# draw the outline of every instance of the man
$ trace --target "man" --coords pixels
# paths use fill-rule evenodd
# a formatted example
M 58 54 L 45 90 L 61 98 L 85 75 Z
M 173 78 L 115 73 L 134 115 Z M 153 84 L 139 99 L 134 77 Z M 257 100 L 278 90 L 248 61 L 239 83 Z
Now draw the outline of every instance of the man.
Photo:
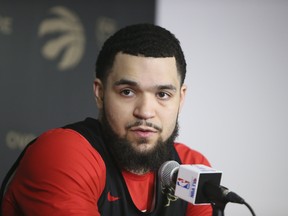
M 94 92 L 99 112 L 98 120 L 88 118 L 84 121 L 51 130 L 41 135 L 27 147 L 25 151 L 16 164 L 11 178 L 6 179 L 5 193 L 2 204 L 3 215 L 98 215 L 112 216 L 122 215 L 126 216 L 141 215 L 188 215 L 205 216 L 212 215 L 212 209 L 210 205 L 194 206 L 178 199 L 166 188 L 162 188 L 157 175 L 157 171 L 162 163 L 168 160 L 175 160 L 181 163 L 193 164 L 197 163 L 210 165 L 204 156 L 182 144 L 173 142 L 178 134 L 178 115 L 184 101 L 186 90 L 184 83 L 186 71 L 186 62 L 178 40 L 167 30 L 161 27 L 150 24 L 139 24 L 123 28 L 110 37 L 104 44 L 99 54 L 96 64 L 96 78 L 94 82 Z

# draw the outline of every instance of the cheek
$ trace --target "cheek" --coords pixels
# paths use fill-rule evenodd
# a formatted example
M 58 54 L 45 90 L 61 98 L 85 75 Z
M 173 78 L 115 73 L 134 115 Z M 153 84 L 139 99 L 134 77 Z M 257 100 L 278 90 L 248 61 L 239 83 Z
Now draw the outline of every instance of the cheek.
M 125 104 L 121 103 L 122 104 L 116 103 L 116 100 L 111 99 L 110 101 L 108 97 L 104 102 L 104 106 L 105 112 L 106 117 L 110 125 L 113 129 L 118 135 L 123 135 L 125 129 L 125 125 L 126 125 L 129 118 L 129 112 L 130 112 L 126 106 L 125 108 Z
M 176 109 L 172 109 L 167 112 L 162 111 L 160 114 L 162 116 L 160 117 L 162 120 L 162 124 L 165 131 L 165 136 L 170 136 L 174 129 L 178 118 L 178 113 L 179 109 L 178 108 Z

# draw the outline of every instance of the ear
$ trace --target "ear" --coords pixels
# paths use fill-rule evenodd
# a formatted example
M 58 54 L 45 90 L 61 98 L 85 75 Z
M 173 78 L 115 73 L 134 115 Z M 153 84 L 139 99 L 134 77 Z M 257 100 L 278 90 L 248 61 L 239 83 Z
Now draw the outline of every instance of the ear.
M 103 89 L 104 87 L 101 80 L 97 78 L 94 81 L 93 85 L 94 95 L 98 109 L 101 110 L 103 107 L 104 89 Z
M 180 110 L 181 110 L 183 106 L 186 94 L 187 87 L 184 83 L 181 87 L 180 92 L 180 108 L 179 106 Z

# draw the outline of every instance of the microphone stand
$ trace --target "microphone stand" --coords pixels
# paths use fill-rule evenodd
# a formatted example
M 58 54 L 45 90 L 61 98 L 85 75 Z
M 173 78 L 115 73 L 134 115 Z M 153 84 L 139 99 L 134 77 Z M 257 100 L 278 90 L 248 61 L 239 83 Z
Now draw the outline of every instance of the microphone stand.
M 213 211 L 213 212 L 212 216 L 224 216 L 224 211 L 225 207 L 228 202 L 225 201 L 221 202 L 218 201 L 216 202 L 211 203 Z
M 212 216 L 224 216 L 224 210 L 226 206 L 227 203 L 232 200 L 227 199 L 227 195 L 231 193 L 226 187 L 220 186 L 215 185 L 208 182 L 207 182 L 203 190 L 204 194 L 210 202 L 212 206 L 213 212 Z M 232 195 L 234 199 L 234 194 L 237 195 L 234 193 Z M 231 198 L 231 196 L 228 197 Z M 239 196 L 235 197 L 238 198 L 238 197 Z

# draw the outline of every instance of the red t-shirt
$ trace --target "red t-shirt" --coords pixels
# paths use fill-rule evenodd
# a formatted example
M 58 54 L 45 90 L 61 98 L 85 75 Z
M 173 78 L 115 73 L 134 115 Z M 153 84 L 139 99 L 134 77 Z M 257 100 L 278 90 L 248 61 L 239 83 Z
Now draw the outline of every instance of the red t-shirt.
M 97 202 L 105 186 L 106 170 L 104 162 L 100 155 L 83 136 L 73 130 L 60 128 L 48 131 L 39 137 L 27 150 L 18 167 L 14 177 L 9 186 L 4 197 L 2 205 L 3 216 L 26 215 L 56 216 L 59 215 L 78 215 L 99 216 Z M 144 175 L 136 175 L 126 171 L 122 171 L 123 175 L 134 203 L 139 209 L 144 211 L 151 208 L 151 201 L 153 197 L 155 174 L 151 172 Z M 192 164 L 196 163 L 201 164 L 210 165 L 206 158 L 198 152 L 190 149 L 186 146 L 179 143 L 175 143 L 175 147 L 183 163 Z M 187 216 L 212 216 L 212 208 L 206 205 L 195 206 L 188 204 Z

